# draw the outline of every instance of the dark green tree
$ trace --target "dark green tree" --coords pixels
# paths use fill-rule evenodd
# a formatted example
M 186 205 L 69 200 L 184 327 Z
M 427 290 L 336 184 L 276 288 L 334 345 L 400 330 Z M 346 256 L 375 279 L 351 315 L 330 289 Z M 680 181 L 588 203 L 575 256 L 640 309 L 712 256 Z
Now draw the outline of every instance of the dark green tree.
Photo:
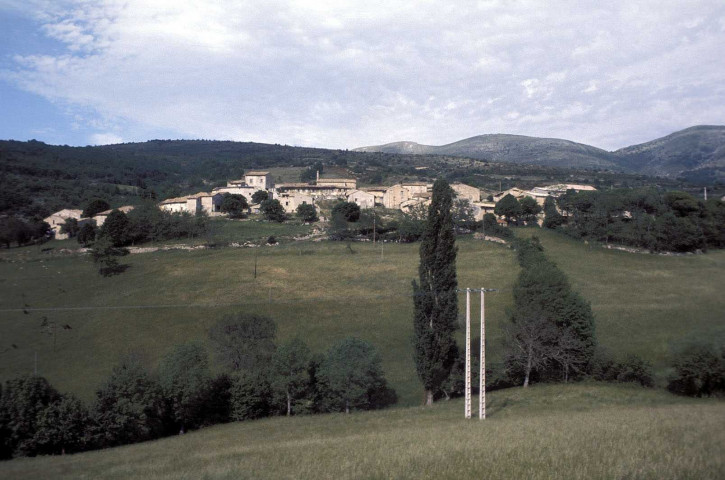
M 263 190 L 258 190 L 252 195 L 251 200 L 253 204 L 261 204 L 261 203 L 269 198 L 269 195 L 267 191 Z
M 64 395 L 60 400 L 48 406 L 38 415 L 34 441 L 38 454 L 60 454 L 80 452 L 85 449 L 90 440 L 91 419 L 88 409 L 84 403 L 71 395 Z
M 534 198 L 528 196 L 524 196 L 519 202 L 521 207 L 521 215 L 523 220 L 527 222 L 527 224 L 531 224 L 536 222 L 536 217 L 542 210 L 541 206 L 538 204 Z
M 521 217 L 522 213 L 521 205 L 517 199 L 511 194 L 507 194 L 500 200 L 496 204 L 494 211 L 496 215 L 505 217 L 507 223 L 510 224 L 516 221 Z
M 291 340 L 282 344 L 276 351 L 272 364 L 272 386 L 275 394 L 283 398 L 287 417 L 292 414 L 294 403 L 305 395 L 309 382 L 308 368 L 311 357 L 311 353 L 304 341 L 296 337 Z
M 303 203 L 297 207 L 296 214 L 303 222 L 315 222 L 318 220 L 317 211 L 314 205 Z
M 319 371 L 319 378 L 326 388 L 326 400 L 332 411 L 344 411 L 348 413 L 356 408 L 365 410 L 382 406 L 378 399 L 385 396 L 389 390 L 383 374 L 380 357 L 372 345 L 359 339 L 348 337 L 333 345 L 328 351 Z
M 342 216 L 348 222 L 357 222 L 360 217 L 360 206 L 353 202 L 339 202 L 333 206 L 331 213 L 333 217 L 338 216 Z
M 89 202 L 84 209 L 81 216 L 85 218 L 92 217 L 99 213 L 110 209 L 109 203 L 104 200 L 100 199 L 94 199 Z
M 148 373 L 137 356 L 128 354 L 113 370 L 109 378 L 96 393 L 96 403 L 92 410 L 93 424 L 93 440 L 96 445 L 103 448 L 149 440 L 161 436 L 163 432 L 163 414 L 164 410 L 162 393 L 159 384 Z
M 108 216 L 100 229 L 99 236 L 108 238 L 114 247 L 119 247 L 127 245 L 130 239 L 129 232 L 130 223 L 126 214 L 118 210 L 113 210 Z
M 275 199 L 268 199 L 263 201 L 260 205 L 260 209 L 265 218 L 269 221 L 282 222 L 286 219 L 285 211 L 283 207 L 279 201 Z
M 7 458 L 11 455 L 16 456 L 34 455 L 38 452 L 34 437 L 37 429 L 39 416 L 47 407 L 61 399 L 59 394 L 44 377 L 26 375 L 6 381 L 0 399 L 0 434 L 0 454 Z
M 549 196 L 545 199 L 544 206 L 544 212 L 545 216 L 543 224 L 543 228 L 554 229 L 559 227 L 565 223 L 565 219 L 558 211 L 556 207 L 556 202 L 554 198 Z
M 69 238 L 74 238 L 78 233 L 80 229 L 79 224 L 77 219 L 73 218 L 69 218 L 61 225 L 60 232 L 61 233 L 67 234 Z
M 725 350 L 709 344 L 696 344 L 688 346 L 681 351 L 676 353 L 673 365 L 675 371 L 669 379 L 668 390 L 678 394 L 697 397 L 710 396 L 720 396 L 725 395 Z
M 246 198 L 242 195 L 236 194 L 224 193 L 220 207 L 220 212 L 227 213 L 230 218 L 242 218 L 249 207 Z
M 414 304 L 414 354 L 418 375 L 423 383 L 426 394 L 426 405 L 432 405 L 434 395 L 449 375 L 456 356 L 456 345 L 453 335 L 457 325 L 458 308 L 457 297 L 456 257 L 457 252 L 451 211 L 453 192 L 448 183 L 443 180 L 438 180 L 434 183 L 432 198 L 420 248 L 419 283 L 413 282 Z
M 118 258 L 129 253 L 127 249 L 114 246 L 110 238 L 106 236 L 98 239 L 91 250 L 91 255 L 93 260 L 99 267 L 99 274 L 106 277 L 116 275 L 123 272 L 128 266 L 120 264 Z
M 208 355 L 204 347 L 199 343 L 192 342 L 175 346 L 164 358 L 159 367 L 159 380 L 165 399 L 168 403 L 169 413 L 176 429 L 182 433 L 188 429 L 200 427 L 204 422 L 203 414 L 207 391 L 211 384 L 211 376 L 209 368 Z
M 76 238 L 79 244 L 83 246 L 88 246 L 94 242 L 97 234 L 97 229 L 92 222 L 86 222 L 80 229 Z
M 275 353 L 275 345 L 276 325 L 270 317 L 254 314 L 239 313 L 225 316 L 210 329 L 209 335 L 215 348 L 219 362 L 232 371 L 242 370 L 251 371 L 258 371 L 268 367 Z
M 269 416 L 272 410 L 272 392 L 269 379 L 268 370 L 263 371 L 245 372 L 238 374 L 232 382 L 231 391 L 231 419 L 239 421 L 260 418 Z

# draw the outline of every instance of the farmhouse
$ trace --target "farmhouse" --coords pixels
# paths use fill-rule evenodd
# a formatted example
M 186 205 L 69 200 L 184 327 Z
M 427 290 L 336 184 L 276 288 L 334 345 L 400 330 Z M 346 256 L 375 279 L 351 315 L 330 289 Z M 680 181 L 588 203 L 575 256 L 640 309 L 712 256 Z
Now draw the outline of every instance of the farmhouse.
M 481 193 L 479 189 L 462 183 L 454 183 L 450 185 L 456 194 L 457 198 L 463 200 L 467 200 L 472 203 L 477 202 L 481 200 Z
M 362 209 L 366 209 L 375 207 L 375 195 L 371 192 L 360 190 L 355 190 L 346 197 L 348 202 L 356 203 Z
M 63 209 L 45 218 L 44 222 L 48 223 L 53 234 L 56 239 L 67 239 L 69 235 L 60 232 L 62 225 L 69 219 L 81 220 L 82 210 L 76 209 Z
M 273 179 L 271 175 L 268 171 L 251 171 L 245 173 L 244 178 L 244 184 L 253 187 L 257 190 L 270 190 L 274 187 L 274 183 Z
M 313 185 L 305 183 L 283 183 L 276 186 L 274 190 L 274 194 L 276 199 L 283 195 L 292 193 L 309 195 L 316 200 L 327 199 L 333 199 L 338 198 L 343 199 L 347 197 L 348 192 L 354 189 L 337 185 Z
M 196 194 L 182 197 L 166 199 L 159 204 L 159 209 L 172 213 L 188 213 L 193 215 L 200 212 L 204 212 L 210 215 L 219 214 L 223 194 L 215 192 L 208 193 L 204 192 L 200 192 Z
M 319 186 L 332 186 L 349 189 L 353 190 L 357 188 L 357 179 L 335 178 L 317 178 L 316 184 Z
M 387 189 L 383 197 L 383 204 L 386 208 L 395 209 L 400 209 L 403 202 L 412 199 L 417 194 L 427 193 L 432 187 L 432 185 L 424 182 L 404 182 L 392 186 Z
M 280 203 L 284 209 L 286 213 L 292 213 L 296 212 L 298 206 L 304 203 L 306 203 L 310 205 L 314 205 L 314 199 L 311 195 L 302 193 L 294 192 L 286 193 L 277 195 L 277 199 Z

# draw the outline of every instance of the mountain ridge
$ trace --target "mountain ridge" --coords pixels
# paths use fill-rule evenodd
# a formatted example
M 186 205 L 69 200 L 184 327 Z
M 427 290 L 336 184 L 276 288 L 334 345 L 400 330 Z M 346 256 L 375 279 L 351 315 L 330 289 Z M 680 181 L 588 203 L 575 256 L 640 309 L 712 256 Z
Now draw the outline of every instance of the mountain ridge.
M 508 163 L 524 163 L 560 167 L 602 168 L 667 177 L 682 177 L 692 180 L 725 180 L 725 126 L 715 125 L 696 125 L 650 141 L 611 151 L 564 139 L 507 134 L 484 134 L 437 146 L 405 141 L 356 148 L 352 151 L 460 156 L 484 160 Z

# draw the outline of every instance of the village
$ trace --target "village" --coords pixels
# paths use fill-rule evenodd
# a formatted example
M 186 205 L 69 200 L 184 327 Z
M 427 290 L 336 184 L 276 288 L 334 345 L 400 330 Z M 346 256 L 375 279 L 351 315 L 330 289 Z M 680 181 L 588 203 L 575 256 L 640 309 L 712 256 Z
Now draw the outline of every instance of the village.
M 358 187 L 356 178 L 321 178 L 318 171 L 316 182 L 276 183 L 270 171 L 248 171 L 241 179 L 228 181 L 226 186 L 216 187 L 212 191 L 165 199 L 158 204 L 160 209 L 169 213 L 204 214 L 211 216 L 223 216 L 221 205 L 225 194 L 241 195 L 250 200 L 256 191 L 266 191 L 271 199 L 278 200 L 286 213 L 293 214 L 301 204 L 317 205 L 321 201 L 337 200 L 355 203 L 362 209 L 370 209 L 378 206 L 407 213 L 430 204 L 433 183 L 418 181 L 401 182 L 390 186 Z M 462 183 L 452 183 L 451 187 L 455 193 L 456 199 L 469 203 L 475 221 L 481 221 L 486 213 L 493 213 L 497 202 L 507 195 L 511 195 L 518 200 L 527 197 L 533 198 L 542 207 L 547 197 L 557 198 L 569 190 L 580 191 L 592 191 L 596 188 L 590 185 L 568 184 L 559 184 L 537 187 L 527 190 L 515 187 L 485 196 L 479 188 Z M 80 224 L 91 223 L 100 228 L 110 213 L 115 209 L 127 213 L 135 208 L 132 204 L 107 210 L 88 218 L 82 217 L 82 209 L 63 209 L 45 218 L 53 233 L 55 239 L 68 239 L 68 234 L 62 231 L 62 225 L 69 219 L 75 219 Z M 250 203 L 249 213 L 259 213 L 259 204 Z

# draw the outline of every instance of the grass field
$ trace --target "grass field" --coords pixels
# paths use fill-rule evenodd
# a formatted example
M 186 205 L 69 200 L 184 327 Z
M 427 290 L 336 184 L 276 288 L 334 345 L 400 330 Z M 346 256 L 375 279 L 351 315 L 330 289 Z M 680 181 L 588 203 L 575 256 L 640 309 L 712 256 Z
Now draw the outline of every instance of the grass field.
M 410 479 L 428 478 L 539 479 L 713 479 L 725 477 L 725 457 L 721 449 L 725 441 L 725 404 L 721 401 L 682 399 L 660 391 L 620 385 L 581 384 L 535 386 L 528 389 L 510 389 L 489 394 L 489 419 L 464 420 L 462 401 L 442 402 L 429 409 L 419 407 L 370 412 L 270 419 L 217 426 L 182 436 L 96 452 L 0 462 L 0 477 L 10 479 L 63 478 L 113 479 L 132 478 L 157 479 L 277 479 L 284 478 L 321 479 L 373 478 Z
M 194 339 L 206 340 L 208 328 L 224 314 L 240 311 L 267 313 L 278 323 L 280 340 L 300 334 L 314 351 L 322 352 L 340 338 L 351 335 L 373 342 L 382 355 L 384 369 L 403 406 L 420 404 L 422 392 L 413 365 L 410 339 L 412 332 L 411 280 L 417 276 L 418 245 L 373 245 L 369 243 L 351 244 L 352 253 L 343 242 L 295 242 L 273 247 L 154 252 L 123 257 L 130 267 L 123 275 L 102 279 L 87 256 L 66 255 L 33 247 L 0 251 L 0 379 L 33 371 L 37 362 L 38 373 L 47 377 L 61 391 L 72 391 L 88 401 L 123 352 L 140 351 L 152 369 L 172 345 Z M 550 255 L 570 277 L 575 289 L 591 302 L 596 316 L 599 341 L 619 357 L 634 352 L 655 363 L 660 382 L 665 378 L 671 345 L 692 338 L 723 339 L 725 301 L 717 288 L 725 283 L 725 251 L 678 257 L 648 256 L 596 249 L 544 231 L 537 231 Z M 501 327 L 511 302 L 511 287 L 519 270 L 512 251 L 505 247 L 464 238 L 459 241 L 458 273 L 460 286 L 499 288 L 501 292 L 487 295 L 489 362 L 494 363 L 501 357 Z M 236 222 L 228 227 L 235 237 L 266 238 L 262 227 L 286 228 L 257 222 Z M 44 317 L 57 331 L 39 328 Z M 258 263 L 258 277 L 253 279 L 255 255 Z

